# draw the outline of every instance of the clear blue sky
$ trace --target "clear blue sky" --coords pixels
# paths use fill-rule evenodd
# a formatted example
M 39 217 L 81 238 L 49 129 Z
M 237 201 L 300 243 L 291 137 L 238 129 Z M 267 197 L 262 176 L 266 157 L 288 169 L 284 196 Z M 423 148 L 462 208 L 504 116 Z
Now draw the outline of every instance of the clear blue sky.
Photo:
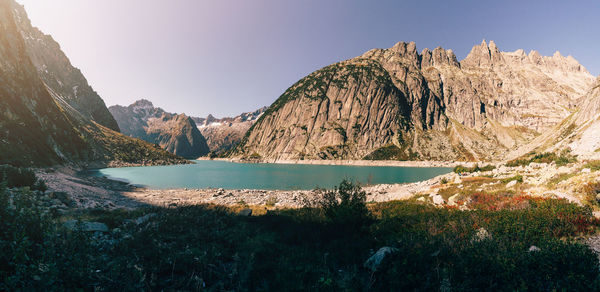
M 109 105 L 118 104 L 126 105 L 140 98 L 146 98 L 169 111 L 201 116 L 211 113 L 217 116 L 234 115 L 270 104 L 288 87 L 306 74 L 331 63 L 357 56 L 372 48 L 387 48 L 399 41 L 415 41 L 419 50 L 439 46 L 454 50 L 459 59 L 465 58 L 472 46 L 484 39 L 494 40 L 502 51 L 537 49 L 542 55 L 552 55 L 557 49 L 564 55 L 573 55 L 594 75 L 600 74 L 600 1 L 383 1 L 303 0 L 299 1 L 277 0 L 101 0 L 16 0 L 25 5 L 33 24 L 57 40 L 74 65 L 82 70 L 90 83 Z

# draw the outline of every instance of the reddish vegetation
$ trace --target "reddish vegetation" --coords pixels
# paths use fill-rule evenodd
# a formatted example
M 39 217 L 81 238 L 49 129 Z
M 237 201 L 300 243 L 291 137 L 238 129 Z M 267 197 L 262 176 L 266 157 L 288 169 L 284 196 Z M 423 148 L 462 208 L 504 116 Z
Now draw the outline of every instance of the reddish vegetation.
M 529 208 L 531 202 L 540 202 L 548 199 L 525 195 L 499 194 L 494 194 L 479 192 L 471 195 L 471 199 L 467 205 L 470 209 L 475 209 L 492 211 L 503 210 L 515 210 Z

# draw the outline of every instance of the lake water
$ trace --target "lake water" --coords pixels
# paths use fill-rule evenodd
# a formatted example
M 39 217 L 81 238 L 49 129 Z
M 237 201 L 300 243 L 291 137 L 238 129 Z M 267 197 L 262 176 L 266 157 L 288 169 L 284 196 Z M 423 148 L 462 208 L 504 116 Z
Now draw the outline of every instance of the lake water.
M 429 179 L 436 176 L 450 172 L 452 168 L 443 168 L 363 166 L 317 165 L 285 164 L 261 164 L 237 163 L 222 161 L 201 160 L 189 165 L 156 166 L 142 167 L 108 168 L 95 171 L 95 175 L 101 175 L 154 189 L 188 188 L 192 189 L 204 188 L 286 190 L 309 190 L 317 187 L 331 188 L 338 185 L 343 179 L 353 180 L 365 184 L 382 184 L 414 182 Z

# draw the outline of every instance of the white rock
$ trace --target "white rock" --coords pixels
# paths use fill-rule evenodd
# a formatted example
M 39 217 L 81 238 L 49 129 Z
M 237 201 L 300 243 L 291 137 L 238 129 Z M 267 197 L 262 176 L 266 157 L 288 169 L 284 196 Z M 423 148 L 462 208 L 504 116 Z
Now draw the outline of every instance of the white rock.
M 589 168 L 584 168 L 586 169 L 582 169 L 581 172 L 582 173 L 591 173 L 591 169 Z
M 538 247 L 533 245 L 528 249 L 528 252 L 535 252 L 540 251 L 542 250 Z
M 436 205 L 440 205 L 445 203 L 445 202 L 442 196 L 438 194 L 430 195 L 431 199 L 432 198 L 434 204 Z
M 505 186 L 508 188 L 515 186 L 517 184 L 517 180 L 514 180 L 510 182 Z
M 368 269 L 369 269 L 373 272 L 375 272 L 387 254 L 389 254 L 398 251 L 398 249 L 397 248 L 387 247 L 382 247 L 372 256 L 365 262 L 363 266 Z

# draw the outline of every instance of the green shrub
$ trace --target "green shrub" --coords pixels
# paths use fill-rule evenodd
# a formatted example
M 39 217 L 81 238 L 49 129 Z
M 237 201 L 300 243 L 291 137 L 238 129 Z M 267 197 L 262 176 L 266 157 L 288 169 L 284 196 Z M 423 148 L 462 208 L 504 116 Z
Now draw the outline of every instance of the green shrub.
M 567 164 L 572 163 L 577 161 L 576 157 L 567 150 L 563 150 L 560 154 L 558 154 L 551 152 L 540 153 L 536 154 L 534 152 L 530 158 L 521 158 L 510 161 L 505 164 L 510 167 L 522 166 L 526 166 L 532 163 L 550 163 L 554 162 L 558 166 L 562 166 Z
M 0 165 L 0 181 L 6 181 L 6 187 L 11 188 L 28 187 L 34 190 L 39 190 L 43 192 L 47 190 L 47 187 L 44 181 L 40 179 L 38 179 L 33 171 L 27 168 L 16 167 L 9 165 Z
M 366 204 L 366 192 L 362 190 L 360 186 L 344 179 L 336 189 L 325 193 L 321 202 L 321 206 L 327 219 L 333 224 L 355 230 L 359 229 L 370 221 L 370 216 Z
M 524 182 L 523 181 L 523 176 L 521 175 L 515 175 L 515 176 L 503 179 L 502 182 L 504 183 L 508 183 L 515 180 L 520 183 Z
M 461 165 L 456 166 L 453 170 L 456 173 L 465 173 L 482 172 L 494 170 L 496 167 L 493 165 L 487 165 L 483 167 L 478 167 L 480 166 L 476 164 L 474 167 L 468 167 Z

